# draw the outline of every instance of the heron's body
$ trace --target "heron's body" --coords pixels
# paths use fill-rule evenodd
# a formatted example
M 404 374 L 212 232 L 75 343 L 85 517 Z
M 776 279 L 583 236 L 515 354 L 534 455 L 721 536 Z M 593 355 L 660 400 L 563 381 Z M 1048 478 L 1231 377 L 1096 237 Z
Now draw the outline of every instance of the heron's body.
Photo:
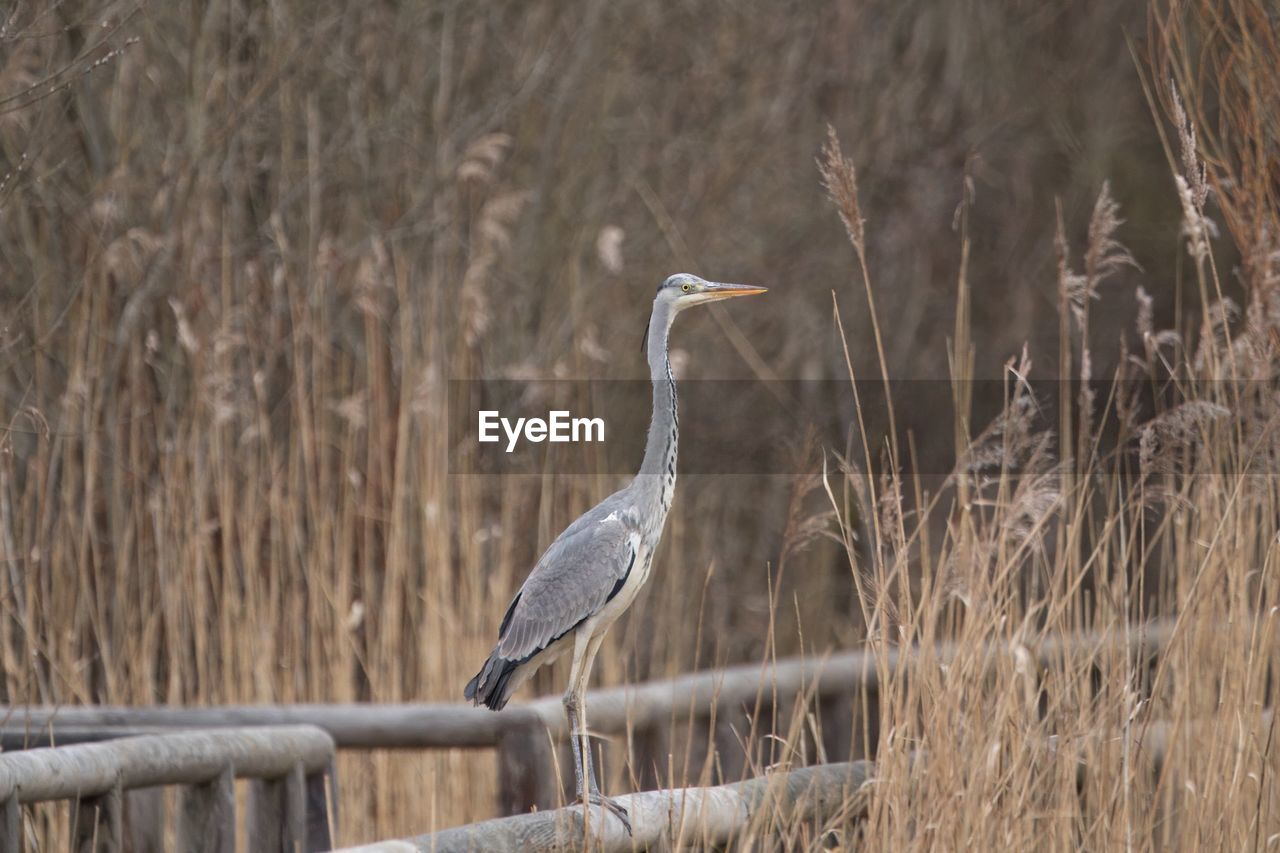
M 727 297 L 762 292 L 762 288 L 714 284 L 690 275 L 675 275 L 665 281 L 655 297 L 646 346 L 653 392 L 653 412 L 640 471 L 626 487 L 610 495 L 567 527 L 541 557 L 509 607 L 499 629 L 499 641 L 482 668 L 466 687 L 465 697 L 495 710 L 504 707 L 513 692 L 541 666 L 572 650 L 573 664 L 564 702 L 573 728 L 575 767 L 583 800 L 593 797 L 608 806 L 625 821 L 625 810 L 599 795 L 590 768 L 590 754 L 587 750 L 585 777 L 578 739 L 585 731 L 585 713 L 581 702 L 593 659 L 609 627 L 631 605 L 648 578 L 674 494 L 679 434 L 676 388 L 668 357 L 668 334 L 676 313 L 690 305 Z
M 653 555 L 661 535 L 661 526 L 647 538 L 643 522 L 628 506 L 630 486 L 607 498 L 568 527 L 544 554 L 507 610 L 498 644 L 484 667 L 468 687 L 467 697 L 496 710 L 505 706 L 511 694 L 542 666 L 551 663 L 573 648 L 575 637 L 584 635 L 589 639 L 601 638 L 638 595 L 650 573 Z M 593 564 L 580 563 L 578 554 L 599 554 Z M 608 572 L 592 571 L 607 564 Z

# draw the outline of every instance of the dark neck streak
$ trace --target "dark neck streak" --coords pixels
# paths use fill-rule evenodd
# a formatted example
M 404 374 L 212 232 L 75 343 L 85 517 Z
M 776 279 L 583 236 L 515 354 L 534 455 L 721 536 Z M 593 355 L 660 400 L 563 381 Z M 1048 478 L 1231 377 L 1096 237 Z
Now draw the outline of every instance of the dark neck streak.
M 678 439 L 678 419 L 676 390 L 668 356 L 668 335 L 673 317 L 668 304 L 655 302 L 650 328 L 647 352 L 653 396 L 653 411 L 639 478 L 650 479 L 644 475 L 652 475 L 653 498 L 661 503 L 663 512 L 669 507 L 670 495 L 674 487 Z

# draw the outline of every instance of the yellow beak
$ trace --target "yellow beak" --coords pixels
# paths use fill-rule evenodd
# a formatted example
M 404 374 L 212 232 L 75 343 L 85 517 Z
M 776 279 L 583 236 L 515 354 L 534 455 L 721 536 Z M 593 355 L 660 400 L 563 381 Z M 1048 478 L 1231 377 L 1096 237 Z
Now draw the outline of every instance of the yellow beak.
M 737 284 L 717 283 L 711 283 L 703 295 L 709 300 L 713 301 L 742 296 L 756 295 L 767 292 L 767 288 Z

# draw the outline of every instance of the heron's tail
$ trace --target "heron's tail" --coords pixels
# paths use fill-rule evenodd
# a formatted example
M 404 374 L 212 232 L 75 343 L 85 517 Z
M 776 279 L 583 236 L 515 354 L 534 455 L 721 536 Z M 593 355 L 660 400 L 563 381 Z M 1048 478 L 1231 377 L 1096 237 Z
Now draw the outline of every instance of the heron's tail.
M 464 697 L 478 706 L 484 706 L 496 711 L 502 709 L 507 703 L 516 685 L 512 684 L 512 679 L 523 662 L 510 660 L 497 656 L 495 652 L 488 658 L 479 672 L 470 680 L 464 691 Z

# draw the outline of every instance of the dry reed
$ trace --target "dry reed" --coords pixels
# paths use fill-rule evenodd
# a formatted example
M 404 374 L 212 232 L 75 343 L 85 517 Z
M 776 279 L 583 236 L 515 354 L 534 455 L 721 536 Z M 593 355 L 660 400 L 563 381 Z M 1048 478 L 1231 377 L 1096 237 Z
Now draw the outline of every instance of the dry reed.
M 1260 380 L 1273 379 L 1280 338 L 1275 24 L 1260 1 L 1156 3 L 1149 19 L 1152 62 L 1135 72 L 1115 35 L 1136 14 L 1100 8 L 1062 22 L 1037 10 L 863 3 L 868 27 L 841 4 L 800 4 L 713 23 L 643 4 L 403 6 L 227 0 L 202 7 L 111 2 L 14 6 L 0 28 L 0 661 L 7 703 L 186 703 L 457 699 L 521 575 L 564 523 L 617 484 L 615 475 L 487 480 L 452 466 L 444 407 L 450 377 L 643 374 L 633 352 L 648 285 L 670 270 L 670 254 L 775 288 L 774 315 L 680 329 L 694 377 L 751 368 L 722 363 L 730 342 L 792 376 L 933 376 L 949 356 L 955 388 L 955 469 L 935 483 L 908 472 L 915 444 L 857 409 L 844 414 L 857 439 L 754 489 L 718 476 L 685 478 L 650 591 L 610 639 L 598 668 L 603 684 L 858 643 L 920 647 L 911 675 L 881 665 L 881 689 L 850 722 L 809 706 L 719 721 L 721 755 L 699 746 L 706 723 L 675 723 L 652 750 L 667 766 L 635 766 L 625 742 L 610 750 L 608 786 L 702 782 L 822 758 L 823 726 L 849 726 L 854 752 L 876 755 L 878 778 L 825 827 L 760 819 L 743 843 L 808 849 L 836 840 L 895 849 L 1271 849 L 1280 841 L 1280 795 L 1269 708 L 1279 667 L 1275 402 Z M 490 816 L 494 779 L 490 757 L 460 752 L 342 758 L 343 841 L 407 835 Z M 1135 625 L 1161 614 L 1177 618 L 1177 638 L 1155 668 L 1110 651 L 1036 667 L 1031 650 L 1047 633 Z M 1064 396 L 1059 424 L 1042 423 L 1028 377 L 1137 378 L 1172 391 L 1166 411 L 1138 416 L 1121 396 Z M 849 280 L 849 253 L 820 197 L 811 158 L 833 113 L 853 153 L 829 136 L 821 173 L 853 242 L 860 286 L 835 293 L 839 342 L 824 348 L 831 283 Z M 1008 406 L 994 424 L 969 424 L 962 384 L 1007 364 Z M 1158 144 L 1141 112 L 1141 80 L 1174 129 L 1167 172 L 1149 162 Z M 1108 344 L 1123 331 L 1133 258 L 1143 259 L 1134 355 Z M 33 810 L 32 833 L 49 850 L 65 844 L 63 812 Z M 1054 303 L 1052 197 L 1062 195 L 1057 312 L 1034 307 Z M 929 653 L 945 639 L 975 650 L 942 666 Z M 1161 762 L 1143 747 L 1145 732 L 1170 723 Z M 1070 268 L 1072 222 L 1085 227 L 1082 274 Z M 981 671 L 978 650 L 995 642 L 1012 654 Z M 1244 325 L 1231 319 L 1230 297 L 1243 295 Z M 1119 423 L 1114 448 L 1094 434 Z

